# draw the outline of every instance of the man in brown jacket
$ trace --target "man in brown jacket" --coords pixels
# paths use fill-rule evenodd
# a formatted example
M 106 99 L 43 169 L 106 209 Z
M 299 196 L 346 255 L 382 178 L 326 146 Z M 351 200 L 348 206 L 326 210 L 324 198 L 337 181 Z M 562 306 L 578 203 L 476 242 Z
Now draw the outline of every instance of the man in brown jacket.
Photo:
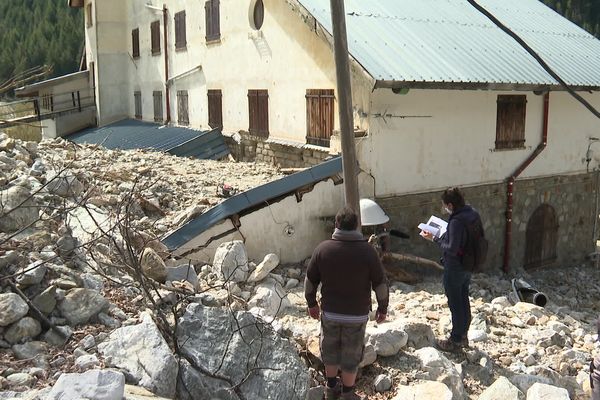
M 374 248 L 368 244 L 361 233 L 357 231 L 358 221 L 357 215 L 352 209 L 345 207 L 336 214 L 336 228 L 331 239 L 323 242 L 315 249 L 309 264 L 305 281 L 305 296 L 310 316 L 315 319 L 321 318 L 321 332 L 320 341 L 321 355 L 327 380 L 325 399 L 337 399 L 341 393 L 341 398 L 347 400 L 361 399 L 354 391 L 356 376 L 363 355 L 365 330 L 371 305 L 371 290 L 375 291 L 378 305 L 376 316 L 377 323 L 382 322 L 386 319 L 389 296 L 389 291 L 386 276 L 378 256 Z M 316 297 L 319 284 L 321 284 L 321 300 L 322 312 Z M 339 385 L 337 375 L 341 369 L 341 389 Z

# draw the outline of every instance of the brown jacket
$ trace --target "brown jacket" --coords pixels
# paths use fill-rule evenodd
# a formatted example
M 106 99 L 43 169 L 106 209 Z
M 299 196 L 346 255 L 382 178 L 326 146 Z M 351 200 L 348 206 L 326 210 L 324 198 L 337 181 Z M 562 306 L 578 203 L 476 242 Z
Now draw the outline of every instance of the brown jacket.
M 314 307 L 317 303 L 316 297 L 318 284 L 321 283 L 322 309 L 328 312 L 350 315 L 366 315 L 371 309 L 371 290 L 375 291 L 378 304 L 377 310 L 382 313 L 387 313 L 389 294 L 386 276 L 379 258 L 374 248 L 364 240 L 338 240 L 330 239 L 321 243 L 314 251 L 308 267 L 305 285 L 305 297 L 309 307 Z

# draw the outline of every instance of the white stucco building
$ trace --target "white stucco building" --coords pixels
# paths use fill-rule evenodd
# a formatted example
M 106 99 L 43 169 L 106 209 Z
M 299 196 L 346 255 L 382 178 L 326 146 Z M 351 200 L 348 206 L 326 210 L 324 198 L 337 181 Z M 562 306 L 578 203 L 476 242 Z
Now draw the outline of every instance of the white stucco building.
M 490 238 L 497 244 L 489 262 L 494 266 L 522 265 L 535 267 L 557 262 L 578 262 L 592 250 L 596 238 L 597 188 L 594 137 L 600 137 L 600 120 L 574 98 L 523 47 L 465 0 L 346 0 L 346 5 L 357 151 L 361 170 L 361 196 L 378 199 L 392 218 L 392 223 L 409 229 L 439 210 L 439 190 L 456 185 L 466 187 L 467 199 L 482 211 Z M 220 126 L 226 135 L 237 135 L 230 142 L 237 159 L 272 162 L 284 166 L 314 165 L 340 148 L 335 132 L 339 127 L 329 5 L 329 0 L 210 0 L 204 1 L 70 0 L 68 5 L 85 10 L 86 62 L 96 97 L 96 119 L 101 126 L 127 117 L 186 126 L 203 130 Z M 595 108 L 600 109 L 600 42 L 536 0 L 480 0 L 480 4 L 529 45 L 570 86 Z M 300 259 L 324 234 L 314 227 L 306 227 L 306 248 L 291 259 Z M 431 249 L 415 238 L 410 251 L 429 256 Z

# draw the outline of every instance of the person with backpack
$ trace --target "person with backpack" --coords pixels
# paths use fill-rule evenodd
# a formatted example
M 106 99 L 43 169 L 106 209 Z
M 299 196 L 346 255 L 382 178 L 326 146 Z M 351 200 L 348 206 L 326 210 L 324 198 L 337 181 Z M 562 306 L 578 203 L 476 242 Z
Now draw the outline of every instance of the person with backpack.
M 465 203 L 464 197 L 459 188 L 453 187 L 445 190 L 442 195 L 442 204 L 446 212 L 450 214 L 446 233 L 439 237 L 435 237 L 429 233 L 422 232 L 422 236 L 439 244 L 443 252 L 442 263 L 444 267 L 443 284 L 451 315 L 452 328 L 449 338 L 437 340 L 436 344 L 438 348 L 444 351 L 459 351 L 464 347 L 468 347 L 467 333 L 471 322 L 471 312 L 469 296 L 469 290 L 472 273 L 481 267 L 487 252 L 487 241 L 484 234 L 480 216 L 476 210 Z

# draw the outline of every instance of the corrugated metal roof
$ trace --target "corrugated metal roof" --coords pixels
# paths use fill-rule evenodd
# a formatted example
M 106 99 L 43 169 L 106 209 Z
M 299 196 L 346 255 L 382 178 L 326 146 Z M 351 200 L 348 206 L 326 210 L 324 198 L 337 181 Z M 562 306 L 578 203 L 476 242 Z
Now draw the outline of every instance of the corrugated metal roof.
M 497 27 L 486 17 L 464 0 L 345 0 L 349 53 L 378 81 L 456 84 L 476 87 L 481 84 L 503 86 L 553 86 L 558 84 L 516 41 Z M 586 88 L 600 88 L 600 41 L 537 0 L 477 0 L 485 8 L 524 40 L 571 86 Z M 298 0 L 328 32 L 332 32 L 329 0 Z
M 239 214 L 243 211 L 263 205 L 267 206 L 269 201 L 293 193 L 298 189 L 324 180 L 342 172 L 342 162 L 341 157 L 337 157 L 318 165 L 246 191 L 230 198 L 210 209 L 166 237 L 162 241 L 171 251 L 182 246 L 219 222 L 235 214 Z
M 90 128 L 64 138 L 77 143 L 99 144 L 110 149 L 150 149 L 167 152 L 174 155 L 207 159 L 219 159 L 229 155 L 229 150 L 219 129 L 208 131 L 201 131 L 180 127 L 166 126 L 135 120 L 127 120 L 120 121 L 98 128 Z

